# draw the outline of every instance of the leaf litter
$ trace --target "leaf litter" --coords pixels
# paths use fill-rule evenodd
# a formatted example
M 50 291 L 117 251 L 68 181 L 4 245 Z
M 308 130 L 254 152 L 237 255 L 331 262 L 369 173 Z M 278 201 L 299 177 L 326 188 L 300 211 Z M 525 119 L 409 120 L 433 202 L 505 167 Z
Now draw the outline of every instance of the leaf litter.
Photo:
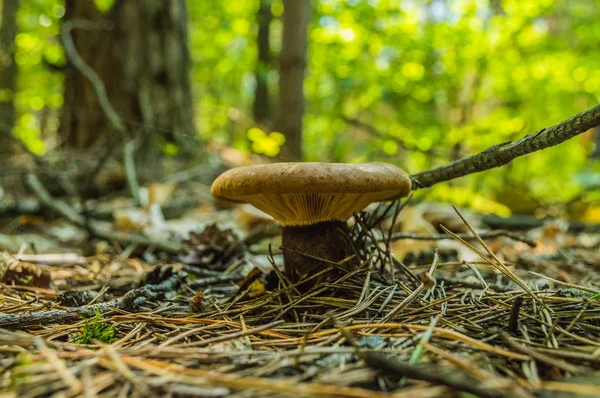
M 281 255 L 276 238 L 279 229 L 263 219 L 253 223 L 236 208 L 233 222 L 212 221 L 190 235 L 177 256 L 152 256 L 149 251 L 137 255 L 134 249 L 83 256 L 72 253 L 2 255 L 0 269 L 12 276 L 2 281 L 0 299 L 0 390 L 3 396 L 146 396 L 251 397 L 258 396 L 417 397 L 451 396 L 453 390 L 483 397 L 519 397 L 600 396 L 600 281 L 597 255 L 598 239 L 574 237 L 551 226 L 520 237 L 513 234 L 490 234 L 456 209 L 451 223 L 446 212 L 441 223 L 430 223 L 429 235 L 442 234 L 451 240 L 423 241 L 402 225 L 422 225 L 424 220 L 396 219 L 402 206 L 394 203 L 354 216 L 349 235 L 360 268 L 348 269 L 344 262 L 329 264 L 344 271 L 342 278 L 318 284 L 302 294 L 281 272 Z M 237 222 L 253 228 L 244 238 L 229 227 Z

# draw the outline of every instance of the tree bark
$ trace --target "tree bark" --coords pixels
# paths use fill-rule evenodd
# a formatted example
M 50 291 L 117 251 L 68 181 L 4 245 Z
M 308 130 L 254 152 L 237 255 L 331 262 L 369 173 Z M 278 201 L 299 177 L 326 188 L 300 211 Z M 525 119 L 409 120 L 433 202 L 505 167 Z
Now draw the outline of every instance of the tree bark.
M 259 124 L 265 124 L 269 122 L 270 116 L 270 106 L 268 84 L 268 75 L 270 63 L 270 26 L 272 19 L 271 4 L 271 0 L 259 0 L 260 4 L 256 18 L 258 22 L 257 48 L 258 56 L 255 73 L 256 83 L 256 87 L 253 108 L 253 114 L 255 122 Z
M 163 143 L 177 143 L 183 152 L 192 153 L 196 146 L 189 74 L 190 60 L 188 47 L 187 14 L 186 0 L 157 1 L 149 0 L 120 0 L 106 13 L 99 12 L 92 1 L 66 0 L 66 11 L 64 20 L 84 20 L 94 22 L 97 28 L 92 30 L 76 29 L 71 32 L 73 44 L 81 57 L 98 76 L 103 83 L 109 100 L 124 122 L 127 131 L 138 139 L 145 160 L 152 159 Z M 123 132 L 115 131 L 99 101 L 93 86 L 77 67 L 70 66 L 65 72 L 64 104 L 60 127 L 60 132 L 66 146 L 77 148 L 119 143 L 124 139 Z
M 15 148 L 14 141 L 12 134 L 16 119 L 15 112 L 14 98 L 16 90 L 16 80 L 18 69 L 15 59 L 15 37 L 18 30 L 16 17 L 19 6 L 19 0 L 4 0 L 2 7 L 0 34 L 0 137 L 5 136 L 9 138 L 1 138 L 0 153 L 11 153 Z
M 296 160 L 302 160 L 302 120 L 304 112 L 304 93 L 303 86 L 307 57 L 307 37 L 310 9 L 310 0 L 283 0 L 284 7 L 283 22 L 282 48 L 280 58 L 279 85 L 278 111 L 276 129 L 287 138 L 283 148 L 282 157 L 287 157 Z
M 349 258 L 354 254 L 349 236 L 349 231 L 346 222 L 335 220 L 302 226 L 288 226 L 282 227 L 282 245 L 286 277 L 294 284 L 323 271 L 334 264 L 343 262 L 343 266 L 334 266 L 332 270 L 311 281 L 300 284 L 298 288 L 302 292 L 306 292 L 311 288 L 324 282 L 336 279 L 343 275 L 342 269 L 355 269 L 360 261 L 355 257 Z

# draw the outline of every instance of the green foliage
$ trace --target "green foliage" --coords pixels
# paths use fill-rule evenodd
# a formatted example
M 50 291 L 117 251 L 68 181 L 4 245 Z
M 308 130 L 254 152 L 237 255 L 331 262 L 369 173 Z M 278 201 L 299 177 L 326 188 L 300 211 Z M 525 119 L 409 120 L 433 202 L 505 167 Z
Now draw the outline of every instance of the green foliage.
M 94 2 L 96 6 L 96 8 L 103 12 L 107 12 L 111 9 L 115 2 L 115 0 L 94 0 Z
M 285 142 L 285 136 L 278 132 L 273 132 L 268 134 L 264 131 L 257 127 L 253 127 L 247 131 L 247 137 L 251 143 L 251 147 L 253 152 L 270 156 L 274 156 L 278 155 L 281 147 Z
M 58 38 L 59 30 L 59 20 L 64 14 L 65 10 L 62 2 L 41 0 L 22 1 L 17 18 L 19 32 L 15 38 L 16 49 L 15 60 L 19 67 L 18 88 L 15 99 L 17 118 L 14 135 L 23 141 L 32 152 L 39 154 L 44 152 L 48 144 L 52 144 L 55 140 L 54 134 L 58 124 L 57 112 L 61 107 L 63 102 L 62 89 L 62 74 L 52 70 L 52 65 L 60 67 L 64 64 L 64 55 Z
M 103 317 L 97 309 L 93 320 L 84 319 L 85 324 L 80 333 L 72 336 L 73 343 L 80 344 L 91 344 L 97 341 L 109 344 L 117 340 L 114 328 L 111 323 L 105 323 Z
M 208 0 L 204 1 L 189 1 L 191 44 L 191 51 L 193 62 L 192 78 L 196 104 L 198 131 L 202 138 L 232 143 L 239 147 L 247 146 L 246 132 L 249 126 L 237 129 L 238 120 L 251 117 L 252 98 L 254 87 L 254 68 L 256 61 L 256 32 L 255 15 L 258 9 L 259 1 L 231 1 Z M 274 73 L 269 73 L 269 80 L 274 86 L 276 82 Z M 272 27 L 276 31 L 278 22 Z
M 383 160 L 398 164 L 413 172 L 444 163 L 456 156 L 464 156 L 551 125 L 596 103 L 600 89 L 600 75 L 594 72 L 599 56 L 594 46 L 600 36 L 593 34 L 600 30 L 598 1 L 586 0 L 575 2 L 552 0 L 529 2 L 507 0 L 500 2 L 502 9 L 494 9 L 492 2 L 463 0 L 418 2 L 385 0 L 347 1 L 320 0 L 314 3 L 310 33 L 308 74 L 305 82 L 307 113 L 304 119 L 304 142 L 307 161 L 352 161 Z M 246 136 L 247 127 L 235 128 L 240 120 L 249 119 L 255 58 L 256 12 L 258 5 L 256 1 L 235 5 L 207 2 L 203 6 L 194 2 L 192 18 L 204 20 L 194 27 L 195 80 L 202 88 L 200 112 L 211 116 L 200 118 L 202 135 L 261 152 Z M 579 183 L 567 177 L 588 166 L 591 146 L 576 139 L 559 147 L 516 160 L 512 166 L 467 178 L 453 185 L 436 187 L 431 194 L 439 200 L 455 200 L 479 209 L 507 213 L 510 209 L 492 200 L 509 185 L 528 186 L 533 196 L 551 201 L 565 200 L 579 192 Z M 385 133 L 380 137 L 371 135 L 345 120 L 358 119 Z M 272 46 L 275 57 L 279 49 L 279 20 L 272 24 Z M 269 74 L 273 97 L 276 93 L 276 65 L 275 61 Z M 281 13 L 281 3 L 276 1 L 271 8 Z M 250 27 L 242 21 L 253 21 Z
M 597 1 L 572 2 L 547 0 L 535 2 L 502 1 L 503 10 L 493 10 L 489 2 L 463 1 L 398 2 L 381 0 L 344 2 L 320 1 L 317 6 L 311 34 L 311 60 L 307 82 L 310 113 L 305 124 L 308 143 L 314 145 L 314 150 L 308 149 L 310 160 L 327 159 L 327 150 L 321 139 L 332 140 L 344 129 L 326 128 L 348 117 L 357 118 L 403 141 L 407 150 L 395 152 L 386 137 L 374 138 L 345 125 L 345 139 L 361 141 L 365 144 L 348 146 L 347 160 L 380 159 L 398 163 L 413 173 L 446 162 L 453 156 L 464 156 L 550 125 L 596 103 L 600 90 L 598 75 L 592 72 L 599 56 L 588 45 L 599 40 L 588 35 L 585 42 L 575 38 L 572 32 L 588 31 L 591 24 L 599 29 Z M 577 139 L 562 146 L 515 161 L 512 167 L 470 177 L 459 183 L 466 191 L 462 196 L 468 199 L 474 191 L 491 199 L 509 183 L 528 186 L 535 196 L 563 200 L 577 192 L 579 186 L 565 178 L 586 166 L 589 149 Z M 434 188 L 434 196 L 443 197 L 448 185 Z
M 600 74 L 596 73 L 600 58 L 600 0 L 548 0 L 528 1 L 506 0 L 428 0 L 320 0 L 312 2 L 308 66 L 305 84 L 307 111 L 304 120 L 305 161 L 357 161 L 380 160 L 398 164 L 413 173 L 465 156 L 507 140 L 513 140 L 553 124 L 597 103 L 600 97 Z M 257 18 L 259 0 L 230 2 L 209 0 L 189 2 L 193 86 L 198 133 L 202 138 L 269 155 L 277 152 L 282 140 L 265 126 L 255 127 L 251 112 L 255 85 Z M 17 59 L 21 68 L 17 98 L 18 124 L 15 134 L 38 154 L 56 140 L 57 112 L 62 103 L 61 74 L 51 71 L 43 60 L 62 66 L 64 57 L 58 41 L 59 18 L 65 12 L 61 0 L 34 0 L 22 3 L 17 42 Z M 565 201 L 581 192 L 581 184 L 571 176 L 581 171 L 598 171 L 588 157 L 593 149 L 592 139 L 582 136 L 561 145 L 514 161 L 510 166 L 458 180 L 450 186 L 439 186 L 427 193 L 435 198 L 494 211 L 509 212 L 499 201 L 507 186 L 526 188 L 533 197 L 546 202 Z M 275 18 L 271 24 L 272 61 L 266 72 L 272 104 L 277 101 L 277 59 L 281 44 L 282 0 L 273 0 L 270 6 Z M 371 132 L 353 123 L 352 118 L 372 127 Z M 111 0 L 96 1 L 110 8 Z

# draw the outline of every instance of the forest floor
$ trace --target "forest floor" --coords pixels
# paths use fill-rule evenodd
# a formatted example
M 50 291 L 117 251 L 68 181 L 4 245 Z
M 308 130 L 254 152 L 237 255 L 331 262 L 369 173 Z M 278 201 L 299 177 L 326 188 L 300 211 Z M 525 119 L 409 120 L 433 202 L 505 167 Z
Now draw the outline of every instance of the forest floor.
M 570 232 L 566 223 L 552 220 L 527 231 L 495 233 L 475 214 L 466 214 L 464 222 L 449 205 L 409 205 L 393 220 L 394 207 L 378 207 L 356 217 L 350 232 L 362 265 L 337 280 L 321 283 L 301 293 L 281 275 L 282 262 L 277 226 L 246 207 L 217 209 L 210 203 L 200 204 L 174 219 L 156 221 L 152 210 L 123 206 L 123 200 L 114 199 L 94 208 L 109 207 L 112 219 L 105 224 L 115 234 L 97 234 L 100 229 L 73 218 L 24 215 L 5 219 L 0 237 L 0 271 L 0 397 L 149 396 L 248 397 L 285 396 L 388 397 L 527 397 L 600 396 L 600 233 Z M 191 231 L 195 231 L 181 246 L 166 244 Z M 433 240 L 406 239 L 413 234 L 434 236 Z M 442 233 L 440 223 L 456 233 L 452 239 Z M 134 230 L 151 240 L 130 239 Z M 151 242 L 163 242 L 160 251 Z

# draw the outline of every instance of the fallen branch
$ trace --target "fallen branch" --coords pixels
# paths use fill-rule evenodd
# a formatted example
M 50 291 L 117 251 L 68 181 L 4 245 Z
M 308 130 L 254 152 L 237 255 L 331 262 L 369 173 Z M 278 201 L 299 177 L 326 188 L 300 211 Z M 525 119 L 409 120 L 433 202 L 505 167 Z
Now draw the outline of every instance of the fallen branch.
M 45 254 L 19 254 L 16 256 L 18 260 L 31 263 L 51 265 L 61 265 L 65 264 L 76 265 L 86 265 L 87 261 L 84 257 L 78 254 L 74 253 L 49 253 Z
M 450 163 L 445 165 L 412 175 L 413 189 L 425 188 L 433 186 L 437 183 L 454 179 L 470 174 L 494 168 L 508 164 L 514 159 L 549 147 L 555 146 L 591 129 L 600 125 L 600 104 L 595 106 L 553 126 L 528 135 L 517 141 L 510 141 L 495 145 L 479 153 Z
M 241 275 L 218 275 L 216 276 L 212 276 L 204 278 L 192 280 L 187 282 L 188 287 L 195 290 L 204 287 L 214 284 L 230 282 L 238 282 L 244 279 Z
M 59 214 L 67 219 L 72 223 L 82 227 L 85 226 L 85 218 L 66 203 L 66 202 L 53 198 L 45 188 L 39 179 L 35 174 L 29 173 L 24 178 L 25 183 L 33 192 L 39 200 L 42 207 L 46 208 L 57 214 Z
M 85 229 L 92 235 L 98 238 L 110 241 L 117 241 L 125 245 L 138 245 L 146 247 L 152 247 L 170 254 L 177 254 L 180 250 L 180 245 L 162 240 L 152 240 L 144 235 L 133 233 L 125 233 L 118 231 L 114 231 L 107 225 L 98 221 L 86 218 L 72 208 L 65 202 L 53 198 L 44 187 L 38 178 L 33 174 L 29 174 L 25 176 L 25 182 L 37 197 L 43 207 L 47 208 L 66 218 L 74 224 Z
M 27 326 L 36 325 L 63 324 L 67 324 L 79 321 L 82 317 L 91 318 L 98 312 L 102 314 L 110 311 L 115 308 L 133 312 L 139 311 L 141 305 L 152 299 L 158 299 L 162 294 L 175 290 L 179 284 L 179 276 L 175 274 L 167 279 L 155 285 L 148 285 L 128 291 L 123 297 L 102 303 L 71 308 L 63 310 L 40 311 L 20 313 L 0 313 L 0 328 L 11 329 L 17 328 L 21 329 Z

